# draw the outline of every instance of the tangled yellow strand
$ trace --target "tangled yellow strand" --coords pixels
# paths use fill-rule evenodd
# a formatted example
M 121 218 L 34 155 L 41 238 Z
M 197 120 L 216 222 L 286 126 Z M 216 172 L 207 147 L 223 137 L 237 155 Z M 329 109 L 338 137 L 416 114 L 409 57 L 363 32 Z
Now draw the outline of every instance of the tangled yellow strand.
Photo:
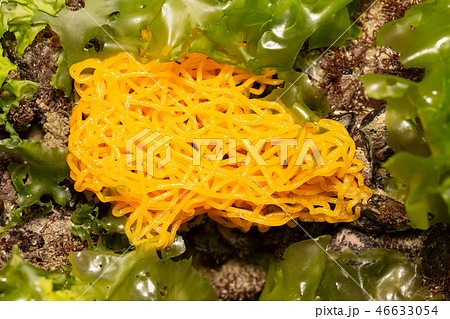
M 355 158 L 355 144 L 344 127 L 336 121 L 322 119 L 317 123 L 297 124 L 281 104 L 251 97 L 261 95 L 268 85 L 280 85 L 281 81 L 273 78 L 275 72 L 267 70 L 260 77 L 226 65 L 221 65 L 202 54 L 189 54 L 179 62 L 162 63 L 155 60 L 143 65 L 127 54 L 123 53 L 105 60 L 89 59 L 71 66 L 70 72 L 80 99 L 74 109 L 70 122 L 69 151 L 68 161 L 77 191 L 91 190 L 103 202 L 114 202 L 113 212 L 115 216 L 127 216 L 125 231 L 131 242 L 136 245 L 144 241 L 154 241 L 160 249 L 172 243 L 180 225 L 203 213 L 220 223 L 247 231 L 254 224 L 263 232 L 270 227 L 286 224 L 293 225 L 296 218 L 305 221 L 350 222 L 360 217 L 356 203 L 367 202 L 372 191 L 364 185 L 361 171 L 363 164 Z M 131 162 L 127 141 L 145 131 L 157 133 L 171 138 L 168 142 L 154 151 L 153 175 L 148 172 L 150 162 L 144 160 L 139 170 L 140 159 L 134 158 Z M 318 166 L 310 154 L 302 164 L 297 162 L 306 140 L 313 141 L 325 164 Z M 284 164 L 281 146 L 268 140 L 287 139 L 296 141 L 296 145 L 289 146 Z M 216 160 L 208 160 L 202 155 L 200 165 L 195 165 L 195 150 L 197 154 L 223 152 Z M 222 139 L 225 143 L 202 146 L 195 144 L 197 139 Z M 255 145 L 262 140 L 267 140 L 257 151 L 263 162 L 252 155 L 247 145 Z M 142 139 L 136 142 L 143 153 L 150 148 Z

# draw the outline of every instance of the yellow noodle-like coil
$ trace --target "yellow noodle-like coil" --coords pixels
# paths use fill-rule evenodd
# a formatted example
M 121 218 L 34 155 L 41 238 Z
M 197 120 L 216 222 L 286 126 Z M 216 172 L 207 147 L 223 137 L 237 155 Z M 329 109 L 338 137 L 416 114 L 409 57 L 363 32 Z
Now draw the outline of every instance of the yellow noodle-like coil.
M 71 66 L 70 72 L 80 99 L 73 112 L 70 122 L 69 150 L 68 161 L 77 192 L 87 190 L 95 193 L 102 202 L 114 202 L 113 212 L 115 216 L 127 216 L 126 233 L 133 245 L 152 240 L 160 249 L 171 244 L 180 225 L 203 213 L 222 224 L 247 231 L 255 224 L 261 231 L 284 224 L 295 225 L 294 219 L 305 221 L 349 222 L 359 218 L 358 203 L 367 202 L 372 190 L 365 186 L 361 173 L 364 164 L 355 157 L 355 144 L 344 127 L 336 121 L 323 119 L 317 123 L 297 124 L 280 103 L 254 98 L 263 93 L 268 85 L 278 85 L 283 82 L 274 78 L 274 72 L 266 69 L 264 75 L 256 76 L 227 65 L 221 65 L 202 54 L 189 54 L 179 62 L 162 63 L 158 61 L 141 64 L 126 52 L 105 60 L 89 59 Z M 133 153 L 127 152 L 127 141 L 144 131 L 157 132 L 172 139 L 153 152 L 154 164 L 153 174 L 149 173 L 146 158 L 129 160 Z M 318 166 L 311 153 L 300 166 L 297 162 L 303 144 L 308 138 L 315 142 L 325 164 Z M 219 144 L 206 146 L 196 145 L 197 139 L 223 139 L 223 155 L 216 160 L 206 159 L 204 154 L 218 152 Z M 275 139 L 295 139 L 297 146 L 288 146 L 286 162 L 280 164 L 281 147 L 270 142 Z M 263 139 L 268 140 L 257 150 L 264 162 L 252 156 L 242 141 L 246 140 L 253 146 Z M 147 153 L 150 146 L 141 139 L 136 142 L 141 151 Z M 200 165 L 194 165 L 194 150 L 201 150 Z M 164 165 L 159 165 L 169 154 L 171 159 Z M 230 157 L 235 158 L 235 163 L 230 163 Z

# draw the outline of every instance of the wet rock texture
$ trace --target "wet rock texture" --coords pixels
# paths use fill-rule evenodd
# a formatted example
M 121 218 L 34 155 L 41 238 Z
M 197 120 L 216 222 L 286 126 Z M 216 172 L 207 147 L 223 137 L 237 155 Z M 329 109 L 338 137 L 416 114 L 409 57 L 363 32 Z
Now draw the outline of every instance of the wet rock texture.
M 59 37 L 48 27 L 39 33 L 34 42 L 28 47 L 23 56 L 16 56 L 16 44 L 14 36 L 7 33 L 1 40 L 5 49 L 4 53 L 12 62 L 18 66 L 17 70 L 9 73 L 8 78 L 33 81 L 40 84 L 39 89 L 32 100 L 21 100 L 18 108 L 12 110 L 8 115 L 8 120 L 19 134 L 23 138 L 40 140 L 49 146 L 53 147 L 66 145 L 69 132 L 68 122 L 74 101 L 72 97 L 64 97 L 64 93 L 50 86 L 51 77 L 55 74 L 57 68 L 56 64 L 59 54 L 62 50 L 59 43 Z M 80 240 L 71 234 L 71 212 L 65 209 L 54 209 L 50 214 L 43 216 L 38 208 L 29 207 L 18 225 L 10 229 L 4 236 L 0 237 L 0 270 L 9 258 L 13 245 L 18 245 L 24 258 L 28 261 L 46 270 L 57 269 L 69 264 L 68 257 L 69 252 L 82 250 L 85 246 Z M 6 167 L 13 161 L 18 162 L 24 161 L 15 155 L 0 152 L 0 227 L 9 223 L 11 211 L 17 207 L 16 200 L 16 192 Z M 8 135 L 4 132 L 0 132 L 1 139 Z
M 424 278 L 427 285 L 430 289 L 430 295 L 435 295 L 441 293 L 444 300 L 450 300 L 450 272 L 449 268 L 450 260 L 450 226 L 441 224 L 430 228 L 425 234 L 425 239 L 420 253 L 422 269 Z
M 73 98 L 66 98 L 62 92 L 53 88 L 50 84 L 51 78 L 55 73 L 57 69 L 56 62 L 62 49 L 59 44 L 59 37 L 48 27 L 40 32 L 33 43 L 28 47 L 23 56 L 17 56 L 15 52 L 16 48 L 16 44 L 14 36 L 10 34 L 5 35 L 2 40 L 6 55 L 12 62 L 18 66 L 17 71 L 11 71 L 7 78 L 33 81 L 40 84 L 39 90 L 35 95 L 33 100 L 21 100 L 18 108 L 11 110 L 8 116 L 8 120 L 19 134 L 23 137 L 33 139 L 40 139 L 49 146 L 53 147 L 67 145 L 68 133 L 69 135 L 68 122 L 73 104 Z
M 33 218 L 28 221 L 25 220 L 21 225 L 11 228 L 5 235 L 0 238 L 0 269 L 6 263 L 9 258 L 13 245 L 18 245 L 24 259 L 33 264 L 45 270 L 55 269 L 62 270 L 63 265 L 69 265 L 68 256 L 71 251 L 82 251 L 86 246 L 77 238 L 71 235 L 71 225 L 70 212 L 65 212 L 54 210 L 50 215 L 37 218 Z
M 236 260 L 229 260 L 217 269 L 212 269 L 203 273 L 203 274 L 212 284 L 221 300 L 257 300 L 256 297 L 258 297 L 262 290 L 265 282 L 265 272 L 257 265 Z
M 398 75 L 413 80 L 419 80 L 423 74 L 422 70 L 416 69 L 405 70 L 398 60 L 399 54 L 386 47 L 375 46 L 377 33 L 380 27 L 386 23 L 404 16 L 405 11 L 413 5 L 422 2 L 417 0 L 380 0 L 378 1 L 363 1 L 353 18 L 357 19 L 356 24 L 360 27 L 362 34 L 357 40 L 351 41 L 347 47 L 335 48 L 328 51 L 318 62 L 320 70 L 312 79 L 318 86 L 324 89 L 333 111 L 355 111 L 359 120 L 372 110 L 382 108 L 386 102 L 368 98 L 359 77 L 368 73 L 376 73 Z
M 85 4 L 84 0 L 66 0 L 65 2 L 69 9 L 73 11 L 76 11 L 82 8 L 84 8 Z

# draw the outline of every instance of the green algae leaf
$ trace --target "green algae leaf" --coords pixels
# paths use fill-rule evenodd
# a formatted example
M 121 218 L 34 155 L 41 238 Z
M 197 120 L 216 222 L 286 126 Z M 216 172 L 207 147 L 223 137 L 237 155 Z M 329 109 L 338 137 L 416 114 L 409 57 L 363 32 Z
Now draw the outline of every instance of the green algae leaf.
M 221 63 L 226 63 L 253 72 L 259 72 L 265 67 L 271 67 L 281 71 L 290 72 L 303 44 L 318 30 L 321 25 L 328 24 L 327 28 L 319 32 L 324 33 L 331 29 L 346 29 L 350 24 L 346 7 L 352 0 L 338 0 L 334 1 L 322 0 L 314 1 L 298 0 L 156 0 L 149 5 L 148 0 L 137 0 L 132 2 L 123 0 L 86 0 L 85 10 L 71 11 L 66 8 L 61 10 L 57 17 L 43 17 L 60 37 L 64 52 L 59 61 L 58 71 L 53 80 L 53 85 L 64 90 L 68 95 L 72 87 L 67 70 L 70 65 L 88 58 L 103 58 L 125 51 L 144 60 L 157 59 L 163 61 L 176 60 L 190 52 L 204 53 Z M 337 38 L 332 39 L 333 34 L 326 38 L 313 38 L 314 47 L 331 45 Z
M 53 207 L 53 202 L 45 197 L 48 196 L 60 205 L 64 206 L 70 198 L 70 193 L 67 187 L 58 185 L 69 176 L 69 169 L 65 160 L 67 155 L 67 148 L 63 147 L 51 148 L 38 141 L 22 140 L 17 137 L 6 139 L 0 141 L 0 151 L 12 153 L 19 155 L 28 163 L 26 164 L 11 163 L 8 168 L 11 175 L 11 179 L 18 193 L 17 200 L 19 207 L 11 213 L 12 215 L 11 221 L 4 227 L 0 227 L 0 234 L 2 234 L 10 228 L 14 226 L 19 222 L 21 215 L 25 208 L 29 207 L 35 204 L 42 208 L 44 213 L 50 212 Z
M 4 91 L 0 97 L 0 106 L 4 112 L 0 116 L 0 125 L 4 125 L 6 131 L 10 134 L 10 138 L 0 140 L 0 151 L 19 155 L 26 163 L 22 164 L 16 163 L 12 163 L 7 167 L 11 174 L 11 179 L 18 193 L 17 201 L 20 207 L 13 215 L 14 217 L 7 227 L 1 228 L 0 234 L 18 222 L 17 216 L 20 216 L 24 208 L 37 204 L 46 212 L 50 211 L 53 206 L 52 201 L 44 199 L 48 196 L 52 198 L 57 203 L 64 206 L 70 198 L 70 193 L 67 188 L 59 185 L 69 175 L 69 168 L 66 162 L 67 148 L 63 147 L 51 148 L 38 141 L 21 139 L 7 120 L 8 112 L 13 108 L 18 107 L 20 99 L 25 98 L 31 99 L 36 92 L 39 86 L 36 82 L 25 81 L 10 80 L 4 86 Z
M 360 32 L 359 28 L 355 25 L 353 25 L 350 17 L 348 7 L 342 9 L 333 15 L 331 19 L 319 27 L 314 33 L 309 40 L 309 51 L 317 48 L 332 46 L 341 46 L 345 45 L 348 40 L 356 38 Z
M 100 250 L 109 251 L 107 250 L 120 251 L 125 251 L 130 245 L 124 229 L 125 229 L 126 217 L 115 217 L 109 211 L 105 216 L 99 217 L 99 208 L 92 201 L 85 204 L 79 204 L 76 209 L 72 214 L 71 218 L 73 224 L 71 229 L 73 235 L 78 236 L 82 241 L 86 241 L 90 249 Z M 92 242 L 91 234 L 98 236 L 97 244 L 95 247 Z
M 71 254 L 69 258 L 73 266 L 73 275 L 81 281 L 74 286 L 80 285 L 77 289 L 81 287 L 92 287 L 82 296 L 81 300 L 201 300 L 212 300 L 217 299 L 215 292 L 207 280 L 200 276 L 191 266 L 191 260 L 184 259 L 179 261 L 165 260 L 159 258 L 153 245 L 149 244 L 142 244 L 133 251 L 122 256 L 117 254 L 106 252 L 85 251 Z M 88 284 L 97 282 L 91 286 Z
M 54 16 L 65 4 L 65 0 L 6 0 L 0 2 L 0 38 L 8 31 L 14 33 L 17 41 L 17 53 L 19 56 L 23 54 L 25 50 L 32 42 L 36 36 L 47 24 L 46 19 L 43 20 L 38 17 L 45 15 L 49 15 Z M 0 87 L 2 86 L 10 70 L 16 70 L 17 68 L 8 58 L 3 56 L 3 49 L 0 45 Z
M 386 125 L 390 133 L 388 142 L 397 153 L 384 164 L 394 178 L 389 181 L 392 185 L 398 184 L 392 189 L 402 189 L 408 194 L 405 202 L 407 212 L 413 227 L 427 229 L 430 225 L 442 222 L 450 222 L 450 208 L 448 197 L 450 190 L 447 180 L 450 173 L 450 22 L 449 18 L 450 10 L 447 0 L 430 1 L 414 6 L 406 12 L 405 17 L 387 24 L 380 29 L 377 41 L 379 45 L 386 45 L 401 53 L 400 61 L 408 68 L 425 68 L 425 74 L 421 82 L 415 82 L 393 76 L 370 74 L 361 78 L 370 97 L 387 100 Z
M 218 298 L 211 285 L 191 265 L 191 260 L 185 259 L 174 261 L 168 258 L 160 258 L 153 244 L 142 244 L 132 251 L 121 254 L 88 250 L 70 253 L 69 259 L 72 265 L 72 273 L 68 274 L 43 271 L 24 262 L 20 255 L 18 248 L 14 247 L 11 259 L 0 273 L 0 300 L 214 300 Z M 324 236 L 311 240 L 307 240 L 291 245 L 285 252 L 281 261 L 272 260 L 267 276 L 266 284 L 259 300 L 368 300 L 372 297 L 376 300 L 423 300 L 428 292 L 423 288 L 421 278 L 417 266 L 401 257 L 398 252 L 382 249 L 370 249 L 357 256 L 349 250 L 341 254 L 334 252 L 325 253 L 324 249 L 329 241 L 331 236 Z
M 306 74 L 301 75 L 292 73 L 283 73 L 279 75 L 283 77 L 285 81 L 284 86 L 276 88 L 268 95 L 264 99 L 271 101 L 280 101 L 291 114 L 299 123 L 312 122 L 317 122 L 321 116 L 329 113 L 330 109 L 329 104 L 321 89 L 314 87 L 311 83 Z
M 20 140 L 17 134 L 14 129 L 8 121 L 7 116 L 10 110 L 19 106 L 19 100 L 23 98 L 31 99 L 37 91 L 39 87 L 39 84 L 29 81 L 20 81 L 11 79 L 4 85 L 2 94 L 0 96 L 0 108 L 3 110 L 0 114 L 0 125 L 4 126 L 6 131 L 10 134 L 11 138 L 2 140 L 0 142 L 4 147 L 8 147 L 10 143 L 12 148 L 14 146 L 12 144 L 16 143 Z
M 0 24 L 0 38 L 7 30 L 15 34 L 17 42 L 17 51 L 18 55 L 22 55 L 28 45 L 32 43 L 37 34 L 47 25 L 46 21 L 39 18 L 42 14 L 55 15 L 64 6 L 65 2 L 64 0 L 9 0 L 5 1 L 2 1 L 0 7 L 0 15 L 1 19 Z
M 403 258 L 398 252 L 384 249 L 369 249 L 357 256 L 349 249 L 341 254 L 331 251 L 325 252 L 326 246 L 330 240 L 331 236 L 323 236 L 312 240 L 307 240 L 293 244 L 287 248 L 281 260 L 272 260 L 266 279 L 266 284 L 259 300 L 324 300 L 328 301 L 337 300 L 376 300 L 423 300 L 428 292 L 422 286 L 422 280 L 417 266 Z
M 50 15 L 55 16 L 65 5 L 65 0 L 30 0 L 28 3 L 32 4 L 33 2 L 37 9 Z M 19 2 L 23 2 L 23 0 L 22 1 Z
M 21 81 L 10 79 L 3 87 L 3 91 L 0 96 L 0 108 L 2 109 L 2 113 L 0 115 L 0 125 L 5 126 L 5 130 L 11 135 L 11 138 L 17 141 L 18 135 L 8 121 L 7 116 L 10 110 L 19 106 L 19 100 L 23 98 L 27 99 L 31 99 L 37 91 L 39 87 L 39 84 L 34 82 L 23 80 L 25 81 Z
M 259 300 L 313 300 L 322 278 L 327 262 L 327 257 L 324 251 L 331 237 L 329 236 L 324 236 L 313 240 L 308 240 L 296 243 L 287 248 L 281 261 L 272 261 L 268 272 L 264 289 Z
M 0 300 L 216 300 L 217 296 L 214 290 L 207 280 L 201 276 L 197 272 L 191 265 L 191 260 L 184 259 L 176 262 L 169 259 L 164 260 L 158 257 L 155 247 L 150 244 L 144 244 L 137 247 L 135 251 L 119 254 L 86 250 L 81 252 L 72 252 L 69 257 L 72 267 L 71 275 L 52 271 L 47 272 L 26 263 L 20 256 L 19 249 L 15 246 L 9 262 L 0 273 Z
M 125 216 L 115 218 L 109 210 L 106 214 L 99 214 L 99 207 L 95 205 L 94 200 L 85 204 L 78 204 L 77 208 L 72 214 L 71 219 L 73 224 L 71 229 L 73 235 L 77 236 L 83 241 L 87 242 L 89 249 L 100 251 L 106 251 L 123 252 L 130 248 L 130 243 L 125 233 L 125 226 L 127 219 Z M 173 243 L 160 252 L 163 260 L 178 256 L 185 252 L 186 248 L 183 238 L 177 234 Z M 93 244 L 91 234 L 98 237 L 96 246 Z
M 50 203 L 42 201 L 44 196 L 50 196 L 57 203 L 64 206 L 70 198 L 70 193 L 67 188 L 59 185 L 69 174 L 69 169 L 66 162 L 67 148 L 63 147 L 59 147 L 51 148 L 38 141 L 24 140 L 16 144 L 10 143 L 6 145 L 0 141 L 0 150 L 13 153 L 21 156 L 28 163 L 24 165 L 13 163 L 8 167 L 13 182 L 18 192 L 18 204 L 22 207 L 27 207 L 36 204 L 48 205 Z
M 15 70 L 18 68 L 12 63 L 11 63 L 9 59 L 3 56 L 3 49 L 0 45 L 0 87 L 2 86 L 8 74 L 11 70 Z
M 73 224 L 71 230 L 73 235 L 78 236 L 82 241 L 86 241 L 89 248 L 93 248 L 92 240 L 90 234 L 98 234 L 100 230 L 98 224 L 98 207 L 95 207 L 94 203 L 90 202 L 86 204 L 78 204 L 77 209 L 72 213 L 71 218 Z
M 14 245 L 11 255 L 10 260 L 0 272 L 0 300 L 51 300 L 56 299 L 54 295 L 56 290 L 62 289 L 67 282 L 66 274 L 54 271 L 44 271 L 25 262 L 20 255 L 20 251 L 18 247 Z
M 358 255 L 350 250 L 346 250 L 341 254 L 334 252 L 329 252 L 332 258 L 328 258 L 327 262 L 320 286 L 317 292 L 316 300 L 345 300 L 349 301 L 360 300 L 369 300 L 392 301 L 425 300 L 424 299 L 428 291 L 422 286 L 422 279 L 419 272 L 418 266 L 402 257 L 397 251 L 376 248 L 367 250 Z M 349 278 L 350 275 L 353 279 Z

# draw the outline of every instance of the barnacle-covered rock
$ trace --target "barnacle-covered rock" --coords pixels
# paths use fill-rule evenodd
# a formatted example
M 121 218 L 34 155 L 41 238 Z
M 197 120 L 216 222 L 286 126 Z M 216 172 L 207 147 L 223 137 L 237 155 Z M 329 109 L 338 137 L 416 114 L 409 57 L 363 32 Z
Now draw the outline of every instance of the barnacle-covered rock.
M 335 251 L 341 253 L 348 249 L 349 249 L 358 254 L 368 249 L 377 247 L 375 240 L 369 236 L 357 230 L 344 226 L 342 226 L 337 228 L 330 241 L 327 246 L 327 249 Z
M 361 210 L 361 214 L 360 218 L 352 223 L 353 226 L 365 232 L 391 232 L 402 231 L 410 229 L 410 222 L 406 215 L 405 205 L 386 196 L 374 194 L 367 204 L 360 205 Z
M 236 260 L 230 260 L 225 263 L 218 269 L 213 269 L 205 273 L 206 277 L 214 287 L 218 295 L 220 300 L 256 300 L 261 292 L 265 282 L 265 273 L 258 265 Z
M 53 269 L 57 269 L 61 270 L 63 266 L 69 264 L 68 255 L 71 251 L 79 251 L 85 248 L 85 245 L 77 238 L 71 235 L 71 227 L 70 212 L 55 210 L 52 214 L 38 218 L 34 217 L 12 228 L 4 235 L 0 239 L 0 266 L 8 260 L 13 246 L 17 245 L 27 261 L 39 266 L 41 268 L 46 270 Z

